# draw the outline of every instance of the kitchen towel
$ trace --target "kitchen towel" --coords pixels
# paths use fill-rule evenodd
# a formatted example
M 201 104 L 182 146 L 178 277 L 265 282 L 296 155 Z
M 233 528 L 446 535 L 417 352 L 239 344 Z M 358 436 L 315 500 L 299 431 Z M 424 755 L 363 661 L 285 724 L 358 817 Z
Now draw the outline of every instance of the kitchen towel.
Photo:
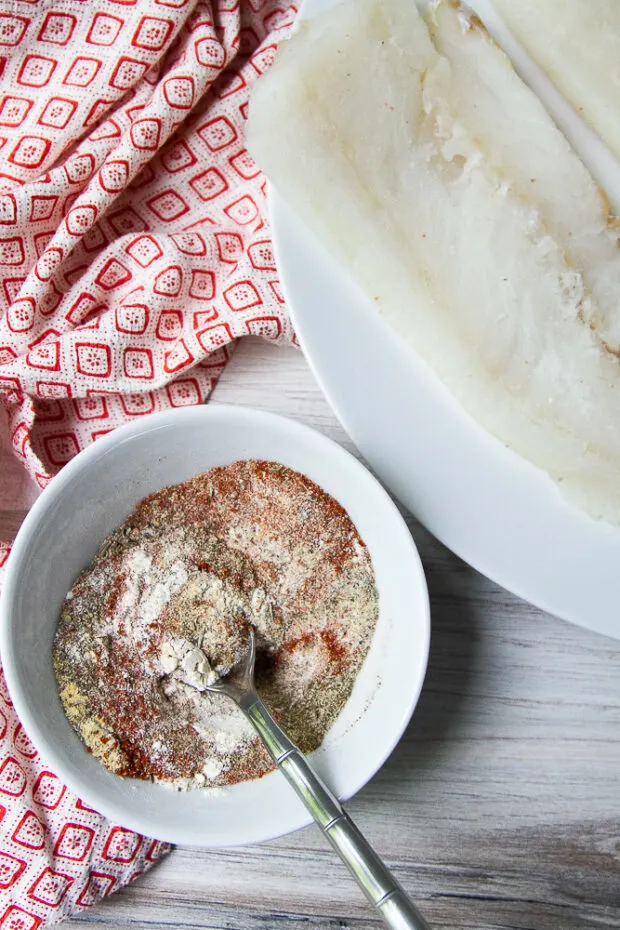
M 277 278 L 265 208 L 265 181 L 243 144 L 251 85 L 271 63 L 278 41 L 288 33 L 297 8 L 286 0 L 101 0 L 97 3 L 74 0 L 0 0 L 0 407 L 0 430 L 41 489 L 75 453 L 114 427 L 156 410 L 203 403 L 226 363 L 231 343 L 242 334 L 257 334 L 279 342 L 294 339 Z M 166 851 L 166 847 L 111 824 L 81 803 L 47 768 L 21 728 L 0 675 L 0 930 L 36 930 L 91 904 L 139 874 Z M 0 577 L 10 549 L 0 546 Z

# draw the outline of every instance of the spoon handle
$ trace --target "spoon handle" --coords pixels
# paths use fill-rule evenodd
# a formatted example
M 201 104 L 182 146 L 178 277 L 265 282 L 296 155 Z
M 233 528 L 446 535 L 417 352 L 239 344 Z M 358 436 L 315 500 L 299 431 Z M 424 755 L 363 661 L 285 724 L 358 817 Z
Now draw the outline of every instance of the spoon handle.
M 277 724 L 262 701 L 254 691 L 246 694 L 238 700 L 239 705 L 260 735 L 274 761 L 305 805 L 322 831 L 348 868 L 387 926 L 393 930 L 430 930 L 430 927 L 385 865 L 345 811 L 339 801 L 313 770 L 305 757 Z

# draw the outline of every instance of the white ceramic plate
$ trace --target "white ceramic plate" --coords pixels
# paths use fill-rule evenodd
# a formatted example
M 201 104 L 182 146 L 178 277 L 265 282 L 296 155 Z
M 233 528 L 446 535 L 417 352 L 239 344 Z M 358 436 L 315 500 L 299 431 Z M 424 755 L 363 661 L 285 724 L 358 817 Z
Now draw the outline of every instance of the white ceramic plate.
M 89 562 L 108 533 L 122 521 L 145 495 L 216 466 L 247 458 L 273 459 L 307 475 L 340 502 L 350 515 L 368 547 L 376 575 L 381 610 L 374 638 L 350 699 L 313 759 L 317 769 L 339 796 L 346 799 L 362 787 L 387 758 L 408 723 L 420 691 L 426 667 L 429 636 L 429 609 L 423 570 L 408 529 L 387 493 L 358 461 L 326 437 L 292 421 L 242 407 L 212 405 L 153 415 L 106 435 L 70 462 L 36 501 L 19 532 L 10 558 L 0 601 L 0 649 L 8 687 L 19 718 L 46 763 L 84 801 L 117 823 L 166 841 L 199 846 L 236 845 L 266 840 L 310 823 L 310 817 L 284 778 L 276 771 L 259 780 L 237 785 L 218 796 L 198 791 L 179 793 L 158 785 L 123 779 L 108 772 L 87 752 L 66 719 L 58 697 L 51 661 L 52 641 L 64 597 L 78 574 Z
M 462 410 L 429 367 L 390 330 L 364 296 L 334 262 L 328 253 L 272 188 L 270 196 L 277 263 L 287 302 L 303 349 L 326 396 L 355 444 L 382 480 L 441 541 L 477 569 L 506 588 L 547 611 L 610 636 L 620 637 L 620 614 L 617 595 L 620 560 L 620 529 L 591 519 L 564 501 L 552 479 L 495 440 Z M 532 88 L 537 92 L 616 205 L 620 205 L 620 166 L 504 31 L 486 0 L 474 4 Z M 302 12 L 307 17 L 331 5 L 331 0 L 306 0 Z

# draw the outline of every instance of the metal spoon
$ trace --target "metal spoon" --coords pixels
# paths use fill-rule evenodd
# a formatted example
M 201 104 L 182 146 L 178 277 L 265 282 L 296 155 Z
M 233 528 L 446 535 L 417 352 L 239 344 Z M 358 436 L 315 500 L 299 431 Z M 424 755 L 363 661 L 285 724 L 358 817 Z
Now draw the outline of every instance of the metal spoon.
M 386 926 L 394 930 L 430 930 L 430 927 L 399 884 L 347 814 L 338 800 L 313 770 L 304 756 L 278 725 L 254 689 L 254 670 L 256 653 L 254 631 L 250 627 L 250 647 L 245 659 L 232 669 L 229 674 L 204 687 L 209 692 L 225 694 L 236 703 L 253 725 L 279 769 L 294 789 L 328 840 L 349 869 L 370 902 L 375 907 Z

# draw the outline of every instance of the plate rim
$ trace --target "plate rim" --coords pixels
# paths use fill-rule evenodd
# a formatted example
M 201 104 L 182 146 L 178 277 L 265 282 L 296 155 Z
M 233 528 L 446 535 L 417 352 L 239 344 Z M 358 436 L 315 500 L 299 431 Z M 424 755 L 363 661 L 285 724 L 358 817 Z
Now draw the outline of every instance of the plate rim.
M 270 182 L 268 192 L 274 251 L 282 288 L 300 345 L 310 368 L 332 410 L 366 462 L 394 496 L 428 531 L 460 559 L 493 582 L 533 606 L 555 617 L 612 639 L 620 639 L 620 624 L 611 630 L 609 622 L 574 615 L 568 610 L 559 608 L 551 595 L 532 594 L 527 583 L 515 583 L 501 570 L 493 566 L 493 560 L 471 555 L 466 546 L 457 544 L 431 522 L 416 512 L 416 508 L 375 463 L 375 456 L 368 451 L 366 442 L 360 441 L 357 429 L 351 425 L 349 413 L 334 396 L 329 373 L 308 344 L 310 331 L 307 316 L 299 308 L 289 277 L 292 273 L 287 256 L 287 235 L 291 230 L 291 223 L 295 223 L 295 233 L 322 246 L 309 228 Z M 384 320 L 386 339 L 400 343 L 400 350 L 413 358 L 413 364 L 425 370 L 432 380 L 434 389 L 446 395 L 456 415 L 465 420 L 478 443 L 490 443 L 498 456 L 507 456 L 512 468 L 519 468 L 526 476 L 526 480 L 540 484 L 541 480 L 548 486 L 550 506 L 554 495 L 562 511 L 570 513 L 572 519 L 595 525 L 599 533 L 612 534 L 614 547 L 620 556 L 620 528 L 601 520 L 596 520 L 562 497 L 558 487 L 544 470 L 534 465 L 504 444 L 483 427 L 465 410 L 428 363 L 391 328 Z M 360 290 L 358 300 L 366 305 L 365 312 L 379 318 L 366 296 Z M 338 269 L 339 278 L 349 286 L 356 286 L 348 274 Z M 320 272 L 315 263 L 313 267 L 314 278 Z M 332 262 L 332 257 L 324 250 L 325 260 Z

